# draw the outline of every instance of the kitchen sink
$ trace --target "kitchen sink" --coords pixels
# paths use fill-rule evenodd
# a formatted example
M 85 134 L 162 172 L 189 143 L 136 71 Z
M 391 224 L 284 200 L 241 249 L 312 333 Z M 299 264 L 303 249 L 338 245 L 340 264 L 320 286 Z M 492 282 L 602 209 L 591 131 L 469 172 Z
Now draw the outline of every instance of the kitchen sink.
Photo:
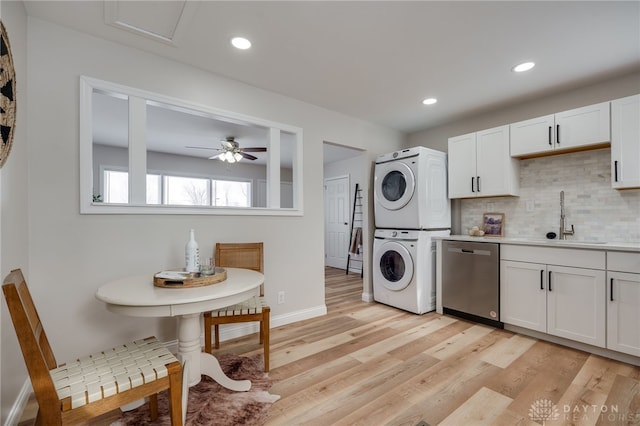
M 599 244 L 607 244 L 607 242 L 603 241 L 595 241 L 575 240 L 554 240 L 556 241 L 551 241 L 552 243 L 561 244 L 594 244 L 598 245 Z

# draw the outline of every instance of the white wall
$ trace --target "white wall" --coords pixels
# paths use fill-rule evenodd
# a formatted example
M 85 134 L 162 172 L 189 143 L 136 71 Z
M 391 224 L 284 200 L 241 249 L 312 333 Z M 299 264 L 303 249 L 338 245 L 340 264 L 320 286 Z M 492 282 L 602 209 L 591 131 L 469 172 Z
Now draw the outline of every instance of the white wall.
M 1 5 L 1 17 L 9 37 L 16 74 L 16 98 L 17 102 L 16 125 L 12 149 L 6 163 L 0 171 L 0 266 L 2 279 L 14 268 L 21 268 L 25 276 L 29 277 L 29 260 L 28 251 L 29 229 L 26 211 L 28 206 L 27 133 L 27 18 L 22 2 L 9 2 L 3 1 Z M 9 414 L 17 394 L 24 383 L 26 371 L 5 302 L 0 303 L 1 316 L 0 381 L 2 390 L 0 396 L 0 420 L 3 424 Z
M 324 140 L 368 150 L 374 155 L 401 148 L 404 134 L 207 73 L 201 70 L 63 28 L 37 19 L 28 18 L 28 46 L 19 46 L 21 52 L 27 52 L 29 71 L 28 110 L 19 119 L 29 131 L 26 153 L 28 159 L 20 162 L 29 169 L 17 185 L 21 228 L 24 234 L 29 229 L 28 246 L 18 245 L 18 249 L 29 254 L 3 261 L 3 271 L 28 261 L 30 287 L 57 357 L 61 360 L 129 339 L 154 334 L 164 341 L 176 339 L 175 319 L 148 319 L 130 318 L 109 313 L 94 297 L 95 290 L 106 281 L 134 273 L 149 273 L 181 264 L 189 228 L 194 228 L 202 253 L 211 252 L 216 241 L 265 241 L 266 297 L 271 301 L 274 324 L 320 313 L 324 309 L 323 244 L 323 179 L 322 151 Z M 304 217 L 93 215 L 79 215 L 79 117 L 79 78 L 81 74 L 214 107 L 302 127 L 304 132 Z M 11 386 L 3 386 L 4 406 L 12 405 L 19 390 L 16 385 L 25 380 L 21 359 L 4 354 L 16 344 L 15 337 L 3 333 L 2 370 Z M 287 303 L 275 304 L 277 291 L 285 291 Z M 3 216 L 3 255 L 7 252 L 4 243 L 7 217 Z M 3 185 L 9 184 L 3 174 Z
M 407 146 L 421 145 L 448 152 L 447 142 L 448 138 L 544 115 L 619 98 L 640 93 L 640 73 L 636 71 L 630 74 L 613 78 L 599 83 L 538 98 L 507 108 L 476 115 L 409 135 Z M 452 204 L 452 232 L 458 234 L 465 231 L 479 210 L 486 209 L 486 203 L 491 202 L 510 211 L 519 212 L 525 208 L 515 199 L 488 198 L 480 200 L 455 200 Z M 611 220 L 615 220 L 617 212 L 621 214 L 620 218 L 627 218 L 633 206 L 637 206 L 640 190 L 625 191 L 623 197 L 621 192 L 612 189 L 597 188 L 603 190 L 607 197 L 592 197 L 590 208 L 596 211 L 607 211 Z M 552 161 L 552 157 L 545 157 L 534 161 L 526 160 L 526 164 L 532 164 L 534 174 L 547 162 Z M 539 187 L 531 187 L 532 194 L 548 188 L 541 183 Z M 617 200 L 618 205 L 607 204 L 610 200 Z M 558 193 L 562 188 L 558 186 L 551 188 Z M 603 234 L 598 235 L 604 239 L 609 238 Z M 591 220 L 585 217 L 585 224 Z M 531 228 L 531 232 L 540 232 Z M 545 219 L 546 223 L 551 219 Z M 623 210 L 618 210 L 618 206 Z

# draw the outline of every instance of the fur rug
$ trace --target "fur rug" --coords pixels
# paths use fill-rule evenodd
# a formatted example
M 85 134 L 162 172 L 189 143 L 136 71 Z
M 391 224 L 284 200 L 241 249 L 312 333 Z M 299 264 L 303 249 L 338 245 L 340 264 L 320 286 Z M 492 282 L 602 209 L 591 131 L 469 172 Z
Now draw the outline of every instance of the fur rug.
M 252 383 L 251 389 L 247 392 L 235 392 L 224 388 L 205 375 L 201 382 L 189 390 L 186 426 L 222 425 L 226 426 L 237 425 L 263 425 L 266 421 L 268 408 L 279 399 L 279 395 L 273 395 L 268 392 L 273 382 L 263 370 L 262 356 L 258 355 L 250 358 L 229 354 L 217 357 L 223 370 L 231 379 L 249 379 Z M 159 416 L 155 422 L 150 422 L 148 404 L 124 413 L 119 421 L 112 424 L 112 426 L 121 426 L 170 425 L 170 419 L 166 392 L 161 392 L 159 396 Z

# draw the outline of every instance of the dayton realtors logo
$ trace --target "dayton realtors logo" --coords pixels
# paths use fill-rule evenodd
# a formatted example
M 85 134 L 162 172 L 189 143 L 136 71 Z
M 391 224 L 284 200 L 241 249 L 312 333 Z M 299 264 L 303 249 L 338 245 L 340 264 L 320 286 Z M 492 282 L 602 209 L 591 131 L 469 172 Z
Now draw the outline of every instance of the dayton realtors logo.
M 529 415 L 530 419 L 543 425 L 549 422 L 559 421 L 564 422 L 592 422 L 596 421 L 613 422 L 632 423 L 640 421 L 640 413 L 620 413 L 618 405 L 579 404 L 573 405 L 565 404 L 559 407 L 550 400 L 546 399 L 539 399 L 532 404 L 529 410 Z
M 558 409 L 555 404 L 551 401 L 546 399 L 541 399 L 535 401 L 531 406 L 529 410 L 529 416 L 533 421 L 540 422 L 544 425 L 546 421 L 557 420 L 560 416 Z

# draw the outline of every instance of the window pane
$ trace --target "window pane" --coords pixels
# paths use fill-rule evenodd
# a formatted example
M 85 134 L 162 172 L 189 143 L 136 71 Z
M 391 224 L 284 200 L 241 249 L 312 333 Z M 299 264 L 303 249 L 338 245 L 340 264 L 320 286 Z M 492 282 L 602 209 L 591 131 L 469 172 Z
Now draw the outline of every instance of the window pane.
M 251 186 L 250 182 L 243 182 L 219 180 L 213 180 L 212 183 L 215 203 L 213 205 L 217 206 L 240 207 L 251 207 Z
M 191 178 L 171 176 L 164 176 L 164 182 L 165 204 L 182 205 L 196 205 L 205 206 L 210 205 L 209 188 L 209 183 L 208 179 Z
M 108 170 L 104 170 L 104 203 L 128 203 L 128 172 L 124 172 Z
M 129 169 L 128 158 L 129 154 L 128 125 L 129 108 L 127 96 L 100 90 L 92 89 L 92 132 L 91 139 L 92 143 L 93 191 L 93 201 L 109 203 L 128 203 L 128 186 L 125 182 L 125 192 L 108 195 L 105 189 L 108 187 L 106 169 L 116 169 L 123 173 Z M 107 121 L 101 118 L 106 116 L 110 118 Z M 104 170 L 101 177 L 100 170 Z
M 294 163 L 297 135 L 282 131 L 281 134 L 281 147 L 280 170 L 280 208 L 293 208 L 293 185 L 295 164 Z
M 159 175 L 148 174 L 146 178 L 146 204 L 161 204 L 161 176 Z

